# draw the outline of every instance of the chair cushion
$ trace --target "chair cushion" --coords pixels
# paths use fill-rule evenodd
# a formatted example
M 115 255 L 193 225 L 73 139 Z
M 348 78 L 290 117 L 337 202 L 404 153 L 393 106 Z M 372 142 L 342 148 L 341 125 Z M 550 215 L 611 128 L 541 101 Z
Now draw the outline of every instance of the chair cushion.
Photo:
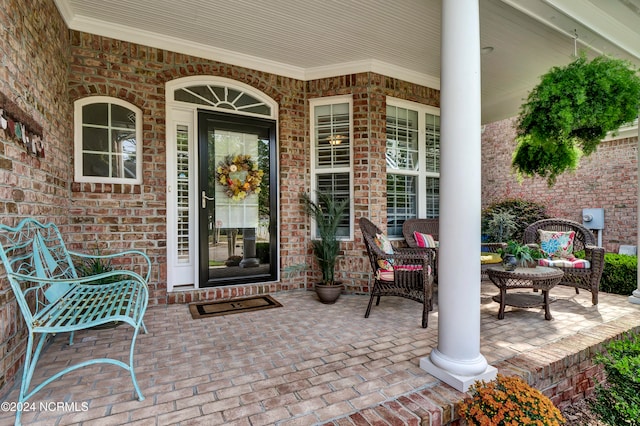
M 383 259 L 379 259 L 377 262 L 379 269 L 386 270 L 392 270 L 393 268 L 392 263 L 388 260 Z
M 394 281 L 394 271 L 398 270 L 399 271 L 422 271 L 423 267 L 422 265 L 402 265 L 398 266 L 394 266 L 389 269 L 378 269 L 376 272 L 376 279 L 383 281 Z M 427 271 L 430 276 L 432 272 L 430 264 Z
M 539 259 L 538 263 L 540 266 L 557 267 L 565 268 L 582 269 L 590 269 L 590 263 L 588 260 L 576 258 L 572 256 L 564 258 Z
M 436 241 L 434 239 L 432 235 L 428 234 L 421 233 L 417 231 L 414 231 L 414 238 L 418 247 L 433 248 L 437 247 Z
M 572 256 L 573 248 L 573 244 L 575 236 L 575 231 L 552 231 L 538 230 L 540 241 L 540 250 L 548 256 L 560 258 L 567 258 Z
M 481 252 L 481 264 L 497 264 L 502 262 L 502 259 L 499 253 Z
M 392 254 L 394 253 L 392 244 L 391 243 L 387 236 L 381 233 L 378 233 L 374 239 L 374 241 L 377 247 L 387 254 Z
M 374 238 L 374 242 L 378 248 L 387 254 L 393 254 L 394 252 L 393 247 L 390 241 L 386 235 L 382 234 L 376 234 L 376 237 Z M 393 259 L 384 260 L 380 259 L 382 260 L 378 260 L 378 267 L 384 269 L 391 269 L 391 265 L 394 263 Z

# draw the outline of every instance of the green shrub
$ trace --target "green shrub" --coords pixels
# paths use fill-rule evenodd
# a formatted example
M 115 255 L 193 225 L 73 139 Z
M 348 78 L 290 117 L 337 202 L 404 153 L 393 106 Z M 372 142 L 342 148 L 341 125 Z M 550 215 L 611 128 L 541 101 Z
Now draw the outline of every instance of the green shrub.
M 600 284 L 600 290 L 605 292 L 624 295 L 630 295 L 633 291 L 637 289 L 637 256 L 615 254 L 613 253 L 605 253 L 605 263 Z
M 605 423 L 616 426 L 623 425 L 636 426 L 640 425 L 640 335 L 629 333 L 624 339 L 611 342 L 605 348 L 605 352 L 595 356 L 595 363 L 603 365 L 606 377 L 606 383 L 596 383 L 595 398 L 591 403 L 591 407 Z
M 488 236 L 492 226 L 492 222 L 495 222 L 494 215 L 502 214 L 506 212 L 514 217 L 515 227 L 512 234 L 509 239 L 520 241 L 523 239 L 524 230 L 532 223 L 549 217 L 546 213 L 546 207 L 542 204 L 535 202 L 522 199 L 507 199 L 490 205 L 482 211 L 482 230 L 484 234 Z M 507 240 L 495 241 L 495 237 L 490 237 L 488 242 L 504 242 Z
M 503 211 L 500 209 L 495 209 L 488 216 L 483 229 L 484 233 L 488 236 L 487 242 L 502 242 L 510 240 L 517 226 L 514 215 L 508 211 Z

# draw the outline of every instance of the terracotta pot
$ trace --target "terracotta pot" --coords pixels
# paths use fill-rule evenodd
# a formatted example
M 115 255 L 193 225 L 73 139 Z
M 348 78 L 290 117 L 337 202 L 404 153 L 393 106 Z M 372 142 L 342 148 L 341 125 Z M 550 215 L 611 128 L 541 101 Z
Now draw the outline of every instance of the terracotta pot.
M 315 283 L 315 289 L 316 293 L 320 301 L 324 304 L 332 304 L 336 302 L 345 286 L 340 283 L 329 285 L 319 283 Z

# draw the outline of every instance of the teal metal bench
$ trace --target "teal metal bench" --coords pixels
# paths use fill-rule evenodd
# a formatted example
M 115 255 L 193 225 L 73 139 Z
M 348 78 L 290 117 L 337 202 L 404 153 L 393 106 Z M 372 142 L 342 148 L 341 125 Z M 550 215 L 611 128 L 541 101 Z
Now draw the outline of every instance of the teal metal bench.
M 130 250 L 108 255 L 89 255 L 67 250 L 56 224 L 43 224 L 31 218 L 23 219 L 15 228 L 0 224 L 0 256 L 17 302 L 28 329 L 28 338 L 18 404 L 18 408 L 48 384 L 67 373 L 86 366 L 101 363 L 113 364 L 123 368 L 129 372 L 139 400 L 145 399 L 137 382 L 134 370 L 134 351 L 136 338 L 141 327 L 146 334 L 143 318 L 148 302 L 148 290 L 147 285 L 151 268 L 150 260 L 142 251 Z M 37 362 L 48 336 L 66 332 L 71 333 L 69 344 L 73 345 L 73 332 L 106 324 L 119 321 L 128 324 L 134 328 L 130 349 L 128 364 L 120 360 L 111 358 L 95 358 L 65 368 L 29 390 Z M 80 277 L 73 261 L 101 258 L 105 260 L 124 256 L 142 258 L 146 264 L 146 277 L 130 270 L 118 269 L 96 275 Z M 21 411 L 16 411 L 16 424 L 20 424 Z M 116 282 L 100 284 L 113 278 L 118 277 Z M 34 350 L 35 338 L 39 338 Z

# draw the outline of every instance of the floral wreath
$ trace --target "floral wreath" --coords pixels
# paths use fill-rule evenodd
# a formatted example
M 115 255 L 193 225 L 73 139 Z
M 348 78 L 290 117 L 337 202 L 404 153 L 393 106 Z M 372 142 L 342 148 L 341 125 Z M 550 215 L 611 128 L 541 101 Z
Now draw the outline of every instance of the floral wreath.
M 252 193 L 258 194 L 260 191 L 260 185 L 265 171 L 258 169 L 258 164 L 252 160 L 250 155 L 245 155 L 240 154 L 236 155 L 227 155 L 223 160 L 218 163 L 215 174 L 216 181 L 225 188 L 225 194 L 234 200 L 242 200 Z

